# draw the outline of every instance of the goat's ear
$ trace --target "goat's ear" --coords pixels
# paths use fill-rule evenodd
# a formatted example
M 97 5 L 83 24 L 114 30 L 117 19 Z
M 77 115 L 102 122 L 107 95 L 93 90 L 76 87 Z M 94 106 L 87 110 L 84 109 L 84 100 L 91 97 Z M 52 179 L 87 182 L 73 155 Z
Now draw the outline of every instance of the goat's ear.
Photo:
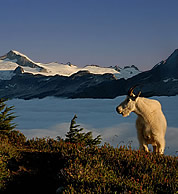
M 141 94 L 141 90 L 136 96 L 136 98 L 140 96 Z
M 134 96 L 134 100 L 135 102 L 140 95 L 141 95 L 141 91 L 136 95 Z

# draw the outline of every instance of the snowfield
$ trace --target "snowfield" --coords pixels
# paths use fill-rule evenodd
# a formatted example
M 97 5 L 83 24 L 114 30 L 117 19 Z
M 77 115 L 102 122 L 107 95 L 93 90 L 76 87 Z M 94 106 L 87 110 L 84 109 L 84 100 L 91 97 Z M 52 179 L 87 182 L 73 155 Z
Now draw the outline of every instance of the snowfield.
M 117 74 L 115 75 L 120 74 L 119 72 L 111 68 L 107 68 L 94 66 L 87 66 L 83 68 L 80 68 L 75 65 L 62 64 L 56 63 L 51 63 L 47 64 L 38 64 L 38 65 L 47 69 L 47 73 L 41 73 L 44 75 L 48 75 L 46 76 L 53 75 L 51 76 L 58 74 L 58 75 L 69 76 L 73 74 L 78 72 L 79 71 L 89 71 L 90 73 L 97 74 L 103 74 L 108 73 Z
M 77 66 L 70 63 L 65 64 L 61 63 L 54 62 L 50 63 L 37 63 L 28 58 L 27 56 L 17 51 L 12 50 L 12 53 L 16 55 L 24 58 L 28 61 L 33 63 L 37 65 L 37 67 L 32 68 L 28 66 L 21 66 L 23 69 L 25 73 L 40 74 L 46 76 L 62 75 L 63 76 L 70 76 L 75 73 L 86 70 L 94 74 L 102 74 L 109 73 L 114 74 L 117 79 L 125 78 L 126 79 L 127 79 L 141 72 L 140 71 L 132 67 L 126 68 L 120 68 L 120 72 L 115 70 L 113 67 L 102 67 L 94 65 L 88 65 L 82 68 Z M 12 72 L 19 66 L 16 62 L 18 61 L 15 59 L 11 60 L 8 58 L 4 59 L 0 59 L 0 79 L 5 80 L 9 80 L 16 74 L 12 74 Z M 38 67 L 42 67 L 47 71 L 40 71 Z M 5 69 L 6 73 L 3 73 Z
M 8 101 L 8 105 L 15 105 L 15 113 L 18 117 L 14 121 L 18 124 L 17 129 L 23 132 L 26 136 L 30 138 L 35 137 L 42 137 L 49 136 L 54 138 L 57 136 L 65 137 L 65 135 L 69 129 L 71 119 L 72 119 L 75 114 L 79 117 L 76 120 L 79 125 L 89 131 L 92 131 L 94 136 L 101 134 L 103 139 L 103 142 L 107 142 L 114 146 L 121 145 L 127 145 L 131 144 L 133 149 L 138 149 L 138 143 L 135 125 L 136 116 L 133 112 L 129 117 L 125 118 L 115 112 L 116 107 L 125 97 L 121 96 L 114 99 L 65 99 L 50 97 L 42 99 L 35 99 L 26 101 L 19 99 L 13 99 Z M 171 97 L 153 97 L 161 102 L 163 110 L 168 122 L 168 127 L 166 135 L 166 144 L 165 155 L 176 155 L 178 150 L 178 143 L 177 139 L 178 135 L 178 121 L 177 112 L 178 96 Z

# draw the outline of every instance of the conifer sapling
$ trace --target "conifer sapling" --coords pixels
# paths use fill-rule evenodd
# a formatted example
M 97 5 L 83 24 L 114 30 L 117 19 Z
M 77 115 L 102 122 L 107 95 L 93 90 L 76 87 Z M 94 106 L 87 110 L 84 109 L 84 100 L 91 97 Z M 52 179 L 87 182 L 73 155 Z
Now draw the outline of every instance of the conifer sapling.
M 74 143 L 80 143 L 85 145 L 86 146 L 93 146 L 97 145 L 101 143 L 101 139 L 102 139 L 100 135 L 99 135 L 95 138 L 93 140 L 92 132 L 83 133 L 84 128 L 80 128 L 79 129 L 80 125 L 77 125 L 75 119 L 76 121 L 77 116 L 75 115 L 71 121 L 70 128 L 69 132 L 67 132 L 65 141 L 67 142 Z
M 13 119 L 17 117 L 13 115 L 14 113 L 15 112 L 10 112 L 14 110 L 14 106 L 12 106 L 8 107 L 6 104 L 7 99 L 5 99 L 1 98 L 0 101 L 0 133 L 9 132 L 15 128 L 16 126 L 16 124 L 12 123 Z

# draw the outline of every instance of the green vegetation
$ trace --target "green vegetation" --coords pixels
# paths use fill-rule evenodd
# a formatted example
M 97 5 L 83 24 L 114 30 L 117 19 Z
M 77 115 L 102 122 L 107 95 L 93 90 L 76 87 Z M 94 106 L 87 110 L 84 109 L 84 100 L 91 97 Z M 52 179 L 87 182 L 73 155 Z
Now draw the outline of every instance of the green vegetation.
M 0 99 L 0 133 L 4 132 L 8 132 L 14 129 L 16 126 L 13 122 L 12 124 L 13 119 L 17 117 L 13 115 L 14 113 L 10 111 L 14 110 L 14 107 L 12 106 L 8 107 L 5 102 L 8 100 L 4 99 Z
M 77 117 L 76 114 L 73 119 L 71 121 L 70 129 L 68 133 L 67 131 L 65 142 L 76 143 L 80 143 L 84 145 L 82 146 L 92 146 L 99 145 L 101 142 L 101 136 L 99 135 L 95 138 L 93 140 L 92 133 L 92 132 L 83 133 L 81 132 L 85 129 L 81 128 L 77 128 L 81 126 L 80 125 L 76 125 L 76 121 L 75 121 Z
M 115 148 L 107 144 L 99 146 L 101 139 L 100 135 L 93 139 L 91 132 L 87 133 L 83 133 L 83 129 L 76 125 L 76 116 L 73 117 L 69 131 L 66 135 L 66 139 L 41 138 L 28 139 L 20 132 L 13 130 L 7 130 L 7 133 L 0 133 L 0 193 L 21 193 L 25 194 L 38 193 L 56 193 L 57 188 L 60 193 L 145 193 L 176 193 L 177 185 L 177 179 L 176 175 L 177 171 L 177 157 L 169 156 L 155 155 L 152 153 L 148 153 L 132 150 L 131 147 L 119 147 Z

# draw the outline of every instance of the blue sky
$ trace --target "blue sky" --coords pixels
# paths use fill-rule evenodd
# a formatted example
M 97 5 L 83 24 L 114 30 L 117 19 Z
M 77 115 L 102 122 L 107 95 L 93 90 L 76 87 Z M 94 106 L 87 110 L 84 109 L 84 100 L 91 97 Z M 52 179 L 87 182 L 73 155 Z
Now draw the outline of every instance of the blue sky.
M 166 58 L 178 47 L 178 0 L 0 0 L 1 7 L 0 12 L 0 56 L 13 49 L 23 53 L 36 62 L 49 62 L 56 61 L 65 63 L 69 61 L 79 66 L 84 66 L 88 64 L 97 64 L 103 66 L 118 65 L 122 67 L 126 65 L 130 65 L 134 64 L 142 70 L 147 70 L 151 68 L 157 63 Z

